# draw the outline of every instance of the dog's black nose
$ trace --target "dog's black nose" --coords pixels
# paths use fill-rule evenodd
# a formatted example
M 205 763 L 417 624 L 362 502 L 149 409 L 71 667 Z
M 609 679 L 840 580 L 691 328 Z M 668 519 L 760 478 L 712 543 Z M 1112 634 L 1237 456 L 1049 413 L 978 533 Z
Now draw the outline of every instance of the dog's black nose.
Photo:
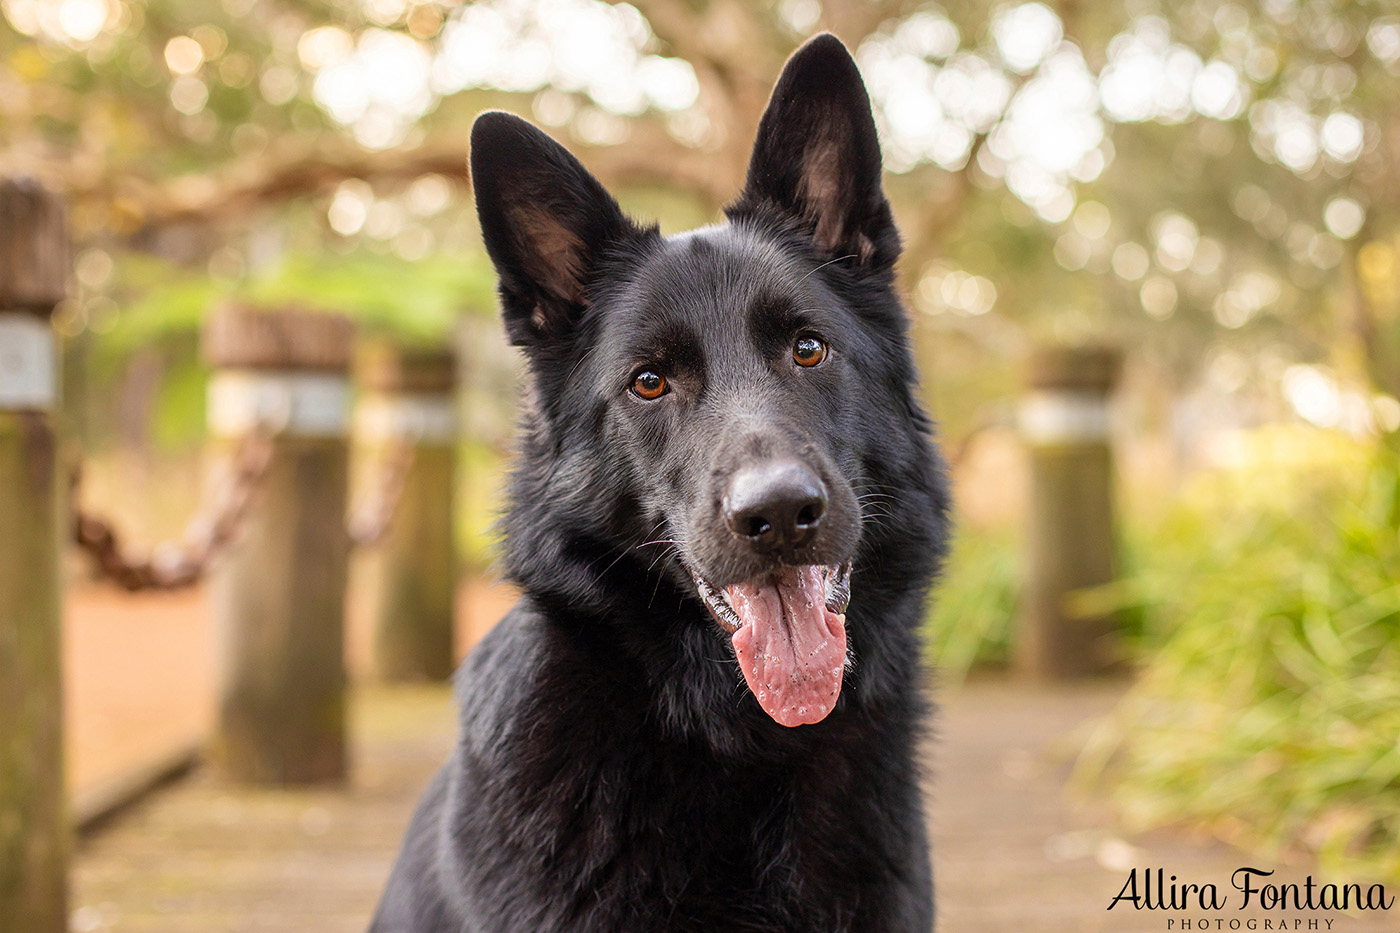
M 818 475 L 806 465 L 795 461 L 771 461 L 766 463 L 743 467 L 732 477 L 721 504 L 726 523 L 735 535 L 746 539 L 761 550 L 786 550 L 802 546 L 810 541 L 826 510 L 828 502 L 827 489 Z

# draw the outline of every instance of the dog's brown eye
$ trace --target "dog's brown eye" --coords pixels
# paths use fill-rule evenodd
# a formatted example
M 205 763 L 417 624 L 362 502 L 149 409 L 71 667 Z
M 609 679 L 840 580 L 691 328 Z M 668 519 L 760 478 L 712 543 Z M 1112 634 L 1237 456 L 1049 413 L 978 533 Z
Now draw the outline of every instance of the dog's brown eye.
M 632 390 L 635 395 L 646 400 L 653 400 L 658 398 L 667 391 L 668 384 L 664 377 L 650 370 L 642 372 L 636 376 L 632 385 Z
M 826 358 L 828 351 L 827 345 L 819 339 L 812 337 L 802 337 L 795 342 L 792 353 L 794 361 L 803 367 L 812 367 L 818 365 Z

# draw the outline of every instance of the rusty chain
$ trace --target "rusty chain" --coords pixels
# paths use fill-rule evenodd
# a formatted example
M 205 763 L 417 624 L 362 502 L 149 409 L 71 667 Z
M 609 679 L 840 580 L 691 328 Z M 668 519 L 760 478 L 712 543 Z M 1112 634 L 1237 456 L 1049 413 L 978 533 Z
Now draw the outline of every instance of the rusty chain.
M 390 444 L 380 466 L 372 494 L 366 495 L 354 510 L 348 523 L 350 539 L 358 547 L 368 547 L 377 544 L 390 529 L 402 498 L 407 478 L 416 457 L 416 437 L 399 437 Z
M 235 452 L 224 485 L 211 499 L 210 509 L 189 522 L 182 542 L 165 542 L 152 549 L 148 558 L 132 555 L 108 520 L 73 506 L 72 540 L 90 556 L 102 574 L 128 592 L 179 589 L 195 584 L 235 539 L 256 493 L 272 462 L 274 432 L 259 429 L 244 436 Z M 352 513 L 347 529 L 352 543 L 363 548 L 377 544 L 390 530 L 416 455 L 413 438 L 401 438 L 389 447 L 373 490 Z M 73 500 L 76 504 L 82 471 L 73 471 Z
M 127 591 L 179 589 L 195 584 L 236 537 L 258 488 L 266 476 L 273 457 L 273 433 L 266 430 L 255 430 L 244 436 L 236 448 L 227 474 L 217 493 L 211 497 L 208 510 L 196 516 L 188 525 L 182 541 L 164 543 L 152 549 L 149 557 L 136 557 L 124 548 L 117 532 L 107 520 L 82 511 L 76 504 L 81 475 L 79 469 L 74 472 L 72 538 L 93 560 L 103 575 Z

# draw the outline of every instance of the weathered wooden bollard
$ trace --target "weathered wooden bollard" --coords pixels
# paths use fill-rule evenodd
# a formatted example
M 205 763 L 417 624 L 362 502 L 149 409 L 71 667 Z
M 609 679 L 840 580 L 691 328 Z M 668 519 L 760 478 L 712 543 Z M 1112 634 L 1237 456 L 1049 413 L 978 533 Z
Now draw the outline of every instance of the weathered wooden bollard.
M 457 439 L 455 357 L 449 349 L 406 348 L 382 343 L 367 347 L 361 358 L 360 384 L 368 394 L 357 410 L 356 435 L 377 463 L 372 485 L 379 485 L 378 515 L 370 516 L 370 524 L 381 523 L 356 569 L 364 571 L 372 623 L 375 673 L 381 680 L 397 682 L 447 679 L 454 667 L 453 639 L 456 566 L 453 526 L 455 446 Z
M 336 781 L 345 775 L 345 688 L 343 614 L 349 544 L 344 519 L 348 480 L 349 372 L 354 336 L 353 324 L 343 317 L 296 311 L 267 311 L 227 305 L 210 317 L 204 336 L 205 356 L 215 368 L 208 395 L 208 427 L 219 455 L 254 438 L 271 445 L 269 464 L 234 542 L 212 572 L 212 610 L 220 636 L 221 696 L 214 755 L 231 778 L 255 783 L 302 783 Z
M 63 540 L 65 491 L 59 477 L 54 412 L 57 402 L 58 356 L 49 316 L 64 296 L 69 266 L 69 250 L 60 200 L 31 182 L 0 181 L 0 930 L 55 933 L 68 929 L 66 880 L 68 845 L 63 761 L 60 646 L 60 544 Z
M 1022 613 L 1014 645 L 1015 664 L 1026 674 L 1044 679 L 1066 679 L 1104 671 L 1116 661 L 1112 618 L 1084 617 L 1066 611 L 1067 593 L 1110 582 L 1115 576 L 1116 554 L 1113 499 L 1113 467 L 1109 436 L 1109 397 L 1117 379 L 1122 359 L 1116 350 L 1100 346 L 1080 348 L 1043 348 L 1032 355 L 1029 366 L 1029 392 L 1019 408 L 1020 431 L 1029 451 L 1031 470 L 1029 552 Z

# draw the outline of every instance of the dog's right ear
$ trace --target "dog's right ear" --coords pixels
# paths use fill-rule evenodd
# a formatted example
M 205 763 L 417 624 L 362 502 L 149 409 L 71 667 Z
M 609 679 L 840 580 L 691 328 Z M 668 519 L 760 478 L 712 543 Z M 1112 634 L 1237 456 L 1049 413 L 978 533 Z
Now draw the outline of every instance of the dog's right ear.
M 470 169 L 478 214 L 486 248 L 497 270 L 506 330 L 513 344 L 531 349 L 567 336 L 590 301 L 589 286 L 601 254 L 610 247 L 645 232 L 629 221 L 601 184 L 564 148 L 520 117 L 493 110 L 479 115 L 471 132 Z

